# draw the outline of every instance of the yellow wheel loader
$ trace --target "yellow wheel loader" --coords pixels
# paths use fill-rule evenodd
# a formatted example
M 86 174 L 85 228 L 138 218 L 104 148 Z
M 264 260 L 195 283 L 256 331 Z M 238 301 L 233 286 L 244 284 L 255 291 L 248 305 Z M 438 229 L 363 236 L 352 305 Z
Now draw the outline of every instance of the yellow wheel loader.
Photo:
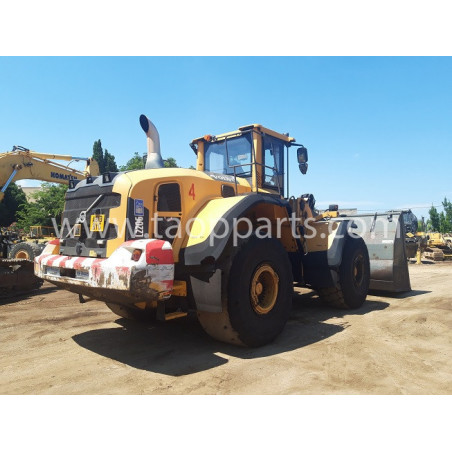
M 245 126 L 229 133 L 202 136 L 189 143 L 197 157 L 197 169 L 163 168 L 158 131 L 146 116 L 141 115 L 140 124 L 147 136 L 148 154 L 145 169 L 115 173 L 69 182 L 60 238 L 50 242 L 35 262 L 35 272 L 40 277 L 79 295 L 80 301 L 101 300 L 117 315 L 134 320 L 169 319 L 184 315 L 190 310 L 196 310 L 200 323 L 207 333 L 218 340 L 246 346 L 259 346 L 270 342 L 281 332 L 290 314 L 294 283 L 318 290 L 321 300 L 335 307 L 349 309 L 359 308 L 366 298 L 371 280 L 371 260 L 365 240 L 353 232 L 361 227 L 355 218 L 338 216 L 337 212 L 317 214 L 314 196 L 308 194 L 289 198 L 288 156 L 295 151 L 301 173 L 307 173 L 308 150 L 293 138 L 256 124 Z M 391 236 L 385 246 L 392 264 L 395 238 Z M 377 253 L 383 243 L 375 227 L 373 254 Z

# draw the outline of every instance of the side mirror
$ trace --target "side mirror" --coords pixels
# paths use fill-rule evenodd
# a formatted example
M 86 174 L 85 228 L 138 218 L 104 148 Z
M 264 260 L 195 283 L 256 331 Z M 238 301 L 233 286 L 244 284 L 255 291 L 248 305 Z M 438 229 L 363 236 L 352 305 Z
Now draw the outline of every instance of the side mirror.
M 308 159 L 308 153 L 307 148 L 303 147 L 305 146 L 300 146 L 297 150 L 297 157 L 299 165 L 300 172 L 303 174 L 306 174 L 308 167 L 308 163 L 307 165 Z
M 298 163 L 300 164 L 309 162 L 308 161 L 308 155 L 307 148 L 303 147 L 305 146 L 301 146 L 297 149 L 297 153 Z

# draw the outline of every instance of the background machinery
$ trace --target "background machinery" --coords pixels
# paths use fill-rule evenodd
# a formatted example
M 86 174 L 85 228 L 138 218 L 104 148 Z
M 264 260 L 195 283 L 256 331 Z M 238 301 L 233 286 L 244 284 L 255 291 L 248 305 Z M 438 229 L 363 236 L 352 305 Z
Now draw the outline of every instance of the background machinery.
M 0 153 L 0 203 L 3 199 L 5 191 L 12 182 L 23 179 L 31 179 L 58 183 L 67 185 L 70 180 L 81 180 L 91 175 L 96 176 L 100 173 L 97 162 L 91 158 L 75 157 L 68 155 L 48 154 L 35 152 L 20 146 L 14 146 L 11 152 Z M 16 232 L 3 227 L 0 233 L 0 296 L 6 296 L 13 292 L 30 290 L 42 286 L 42 280 L 34 275 L 33 268 L 33 258 L 40 254 L 47 240 L 52 237 L 52 231 L 43 226 L 33 226 L 27 236 L 21 236 Z M 86 161 L 86 166 L 83 172 L 52 161 L 52 159 L 67 161 L 75 161 L 82 160 Z
M 436 261 L 442 261 L 446 259 L 452 259 L 452 236 L 449 234 L 444 234 L 437 232 L 424 232 L 418 231 L 418 222 L 417 218 L 410 209 L 403 212 L 406 237 L 405 241 L 407 256 L 409 258 L 414 258 L 418 249 L 423 253 L 424 257 Z
M 291 150 L 296 149 L 300 171 L 305 175 L 308 165 L 307 149 L 292 138 L 255 124 L 221 135 L 207 135 L 193 140 L 190 145 L 197 157 L 197 169 L 163 168 L 158 133 L 151 121 L 142 114 L 139 121 L 149 141 L 146 169 L 119 173 L 108 173 L 81 181 L 71 180 L 67 191 L 61 238 L 50 241 L 41 255 L 35 259 L 35 274 L 60 287 L 79 294 L 80 301 L 101 300 L 116 314 L 125 318 L 139 320 L 154 318 L 162 320 L 184 315 L 191 309 L 196 310 L 199 321 L 207 333 L 219 340 L 239 345 L 258 346 L 270 342 L 281 332 L 289 316 L 294 283 L 316 289 L 322 301 L 337 308 L 354 309 L 364 304 L 372 280 L 372 262 L 377 262 L 375 277 L 394 279 L 392 253 L 399 242 L 404 253 L 403 236 L 396 240 L 394 230 L 390 229 L 391 236 L 382 238 L 373 218 L 368 219 L 375 233 L 370 238 L 371 259 L 364 239 L 353 233 L 357 219 L 330 213 L 318 214 L 313 196 L 308 194 L 289 198 L 288 157 Z M 384 247 L 385 253 L 385 268 L 378 267 L 377 257 Z M 402 217 L 394 214 L 389 221 L 397 226 Z
M 95 176 L 99 175 L 99 167 L 97 163 L 93 158 L 75 157 L 71 155 L 39 153 L 20 146 L 14 146 L 11 152 L 0 153 L 0 201 L 2 201 L 6 190 L 11 183 L 18 180 L 27 179 L 39 180 L 48 182 L 68 184 L 70 179 L 79 180 L 84 179 L 90 175 Z M 84 170 L 80 171 L 58 163 L 51 160 L 74 161 L 86 160 L 86 166 Z
M 424 234 L 426 244 L 424 253 L 424 257 L 431 259 L 435 261 L 442 261 L 446 259 L 452 259 L 452 237 L 448 234 L 444 234 L 437 232 L 429 232 Z

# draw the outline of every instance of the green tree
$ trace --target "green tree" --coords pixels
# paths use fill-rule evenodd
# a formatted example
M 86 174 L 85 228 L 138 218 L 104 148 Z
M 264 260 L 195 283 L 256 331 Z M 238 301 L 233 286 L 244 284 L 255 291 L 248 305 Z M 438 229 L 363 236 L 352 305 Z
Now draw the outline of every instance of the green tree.
M 443 233 L 446 232 L 447 232 L 447 227 L 446 218 L 444 212 L 440 212 L 439 217 L 439 222 L 440 226 L 439 227 L 439 232 Z
M 111 154 L 109 153 L 107 149 L 105 149 L 104 156 L 104 166 L 105 172 L 117 172 L 118 168 L 115 161 L 115 157 Z
M 102 175 L 105 171 L 104 155 L 103 151 L 102 146 L 100 138 L 99 140 L 95 141 L 93 145 L 93 157 L 97 162 L 99 166 L 100 172 Z
M 124 165 L 120 166 L 120 171 L 124 171 L 140 169 L 145 169 L 145 156 L 142 157 L 138 152 L 135 152 L 132 158 Z M 172 157 L 168 157 L 164 162 L 164 168 L 178 168 L 177 161 Z
M 5 196 L 3 200 L 0 204 L 0 226 L 5 227 L 18 220 L 17 215 L 20 205 L 24 205 L 28 204 L 25 194 L 20 186 L 13 183 L 8 186 L 5 192 Z
M 164 160 L 164 167 L 167 168 L 178 168 L 178 166 L 175 159 L 171 157 L 167 158 L 169 159 Z
M 425 225 L 422 217 L 422 220 L 418 220 L 418 232 L 425 232 Z
M 448 233 L 452 232 L 452 202 L 451 202 L 445 197 L 443 202 L 442 203 L 444 211 L 444 219 L 443 226 L 444 230 L 440 231 L 444 233 Z
M 442 203 L 443 211 L 439 213 L 436 208 L 432 206 L 429 211 L 430 218 L 427 223 L 430 229 L 427 229 L 435 232 L 448 233 L 452 233 L 452 202 L 445 197 Z
M 432 231 L 437 232 L 440 230 L 440 217 L 436 208 L 432 205 L 433 206 L 429 209 L 430 223 L 430 224 Z
M 140 156 L 138 152 L 135 152 L 132 158 L 128 160 L 126 164 L 119 167 L 120 172 L 121 171 L 127 171 L 131 170 L 144 169 L 145 165 L 144 164 L 144 160 L 142 156 Z
M 55 218 L 58 225 L 61 223 L 61 215 L 64 208 L 65 196 L 67 189 L 67 185 L 53 184 L 45 182 L 41 186 L 41 190 L 31 195 L 34 202 L 21 205 L 17 215 L 18 217 L 18 226 L 27 230 L 33 225 L 43 225 L 52 226 L 52 218 Z
M 100 173 L 102 174 L 106 172 L 117 172 L 118 168 L 115 161 L 115 157 L 110 153 L 109 153 L 107 149 L 103 150 L 101 140 L 95 141 L 93 145 L 93 158 L 97 161 L 99 165 Z

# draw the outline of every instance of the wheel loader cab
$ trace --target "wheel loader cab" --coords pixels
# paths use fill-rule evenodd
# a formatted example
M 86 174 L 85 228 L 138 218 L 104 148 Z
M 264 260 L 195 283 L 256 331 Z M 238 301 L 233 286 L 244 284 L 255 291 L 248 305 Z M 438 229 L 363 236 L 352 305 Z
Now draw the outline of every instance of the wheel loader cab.
M 286 169 L 284 160 L 286 151 L 294 142 L 294 138 L 276 132 L 257 124 L 244 126 L 235 131 L 219 135 L 206 135 L 192 141 L 190 145 L 197 155 L 197 169 L 215 177 L 222 175 L 234 178 L 235 185 L 240 184 L 240 179 L 245 179 L 249 184 L 252 192 L 260 192 L 273 194 L 277 193 L 284 198 L 287 189 L 285 182 Z

